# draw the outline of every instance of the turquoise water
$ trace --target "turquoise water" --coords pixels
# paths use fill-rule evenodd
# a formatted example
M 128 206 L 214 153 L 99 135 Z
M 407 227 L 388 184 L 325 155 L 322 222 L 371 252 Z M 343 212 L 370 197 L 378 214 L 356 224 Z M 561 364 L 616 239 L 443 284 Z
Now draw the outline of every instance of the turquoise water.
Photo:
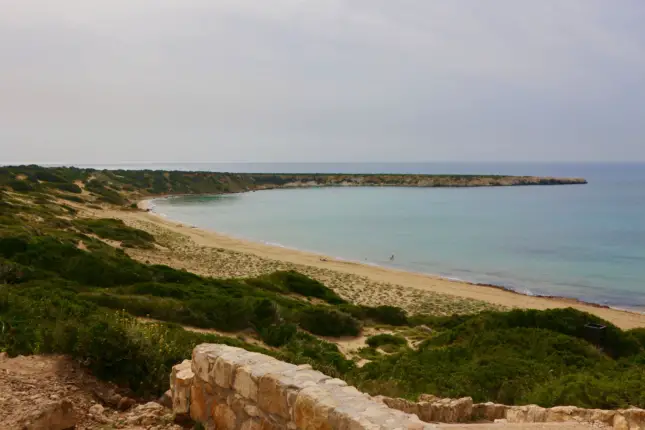
M 537 187 L 443 189 L 415 188 L 324 188 L 263 191 L 231 195 L 170 198 L 155 201 L 155 211 L 177 220 L 243 238 L 323 253 L 331 256 L 481 283 L 500 285 L 528 294 L 565 296 L 620 307 L 645 307 L 645 166 L 636 164 L 612 165 L 445 165 L 427 164 L 301 165 L 214 165 L 201 170 L 305 172 L 482 173 L 583 176 L 590 180 L 588 185 Z

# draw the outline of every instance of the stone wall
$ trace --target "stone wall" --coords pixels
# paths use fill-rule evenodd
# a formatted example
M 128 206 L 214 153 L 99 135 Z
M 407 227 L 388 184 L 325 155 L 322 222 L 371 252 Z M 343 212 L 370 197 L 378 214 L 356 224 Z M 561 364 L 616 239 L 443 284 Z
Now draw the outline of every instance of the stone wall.
M 471 397 L 459 399 L 440 398 L 429 395 L 421 395 L 418 402 L 412 402 L 404 399 L 381 397 L 376 398 L 392 408 L 416 415 L 425 422 L 441 422 L 445 423 L 464 422 L 501 422 L 525 424 L 530 423 L 580 423 L 592 425 L 598 427 L 613 428 L 619 430 L 645 430 L 645 410 L 636 408 L 617 410 L 586 409 L 570 406 L 561 406 L 550 408 L 545 408 L 535 405 L 513 406 L 491 403 L 474 404 Z
M 187 415 L 195 421 L 203 424 L 207 429 L 230 430 L 275 430 L 279 429 L 302 430 L 353 430 L 372 429 L 423 430 L 437 428 L 420 420 L 417 416 L 393 409 L 348 385 L 342 380 L 334 379 L 314 370 L 309 366 L 298 366 L 286 363 L 265 355 L 223 345 L 201 344 L 193 350 L 192 361 L 187 360 L 173 367 L 171 378 L 171 386 L 173 409 L 177 415 Z

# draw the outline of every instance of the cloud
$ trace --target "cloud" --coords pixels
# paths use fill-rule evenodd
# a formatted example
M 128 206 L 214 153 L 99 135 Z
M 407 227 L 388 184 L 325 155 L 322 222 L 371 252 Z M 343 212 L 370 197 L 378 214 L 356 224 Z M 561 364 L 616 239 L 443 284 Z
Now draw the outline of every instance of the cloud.
M 275 0 L 268 2 L 245 0 L 122 0 L 83 2 L 70 1 L 0 0 L 0 95 L 0 161 L 116 162 L 121 161 L 287 161 L 478 160 L 645 159 L 643 137 L 645 50 L 644 9 L 638 0 L 610 4 L 601 0 L 519 2 L 511 0 L 433 2 L 424 0 Z

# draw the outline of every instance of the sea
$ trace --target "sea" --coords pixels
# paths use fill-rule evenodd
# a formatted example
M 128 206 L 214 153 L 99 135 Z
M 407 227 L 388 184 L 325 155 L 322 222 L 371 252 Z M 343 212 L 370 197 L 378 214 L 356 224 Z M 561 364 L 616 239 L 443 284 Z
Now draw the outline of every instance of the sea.
M 177 197 L 154 200 L 154 211 L 171 219 L 245 239 L 291 248 L 316 252 L 341 259 L 429 274 L 476 283 L 498 285 L 524 294 L 568 297 L 624 309 L 645 310 L 645 164 L 631 163 L 609 164 L 533 163 L 247 163 L 243 164 L 180 164 L 116 166 L 110 167 L 237 172 L 297 173 L 350 173 L 491 174 L 579 177 L 588 179 L 587 185 L 535 186 L 487 188 L 342 188 L 281 189 L 227 195 Z

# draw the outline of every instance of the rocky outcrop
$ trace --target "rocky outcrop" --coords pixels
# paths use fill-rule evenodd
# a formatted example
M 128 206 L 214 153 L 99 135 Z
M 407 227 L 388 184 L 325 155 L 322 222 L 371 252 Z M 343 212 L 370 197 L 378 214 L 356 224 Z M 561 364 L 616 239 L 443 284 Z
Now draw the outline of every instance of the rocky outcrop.
M 441 422 L 446 423 L 469 422 L 493 422 L 500 421 L 517 424 L 542 423 L 579 423 L 623 430 L 645 430 L 645 410 L 636 408 L 617 410 L 586 409 L 570 406 L 561 406 L 550 408 L 544 408 L 536 405 L 510 406 L 492 403 L 473 404 L 471 398 L 453 399 L 444 399 L 429 395 L 421 395 L 418 402 L 412 402 L 408 400 L 396 398 L 380 397 L 378 399 L 392 408 L 416 415 L 425 422 Z
M 171 376 L 171 388 L 173 411 L 178 416 L 184 415 L 204 425 L 207 429 L 230 430 L 272 430 L 283 429 L 320 430 L 405 429 L 423 430 L 435 427 L 421 421 L 417 416 L 393 409 L 348 385 L 344 381 L 332 378 L 314 370 L 309 366 L 298 366 L 280 361 L 265 355 L 223 345 L 203 344 L 194 349 L 192 358 L 174 367 Z
M 75 428 L 77 420 L 72 403 L 68 400 L 60 400 L 37 406 L 36 411 L 24 418 L 20 423 L 23 430 L 65 430 Z
M 181 430 L 183 427 L 173 422 L 172 410 L 156 403 L 150 403 L 139 405 L 131 398 L 117 393 L 118 387 L 103 381 L 99 381 L 70 357 L 50 355 L 45 356 L 39 355 L 10 358 L 0 352 L 0 430 L 63 430 L 75 428 L 79 430 L 90 429 L 129 429 Z

